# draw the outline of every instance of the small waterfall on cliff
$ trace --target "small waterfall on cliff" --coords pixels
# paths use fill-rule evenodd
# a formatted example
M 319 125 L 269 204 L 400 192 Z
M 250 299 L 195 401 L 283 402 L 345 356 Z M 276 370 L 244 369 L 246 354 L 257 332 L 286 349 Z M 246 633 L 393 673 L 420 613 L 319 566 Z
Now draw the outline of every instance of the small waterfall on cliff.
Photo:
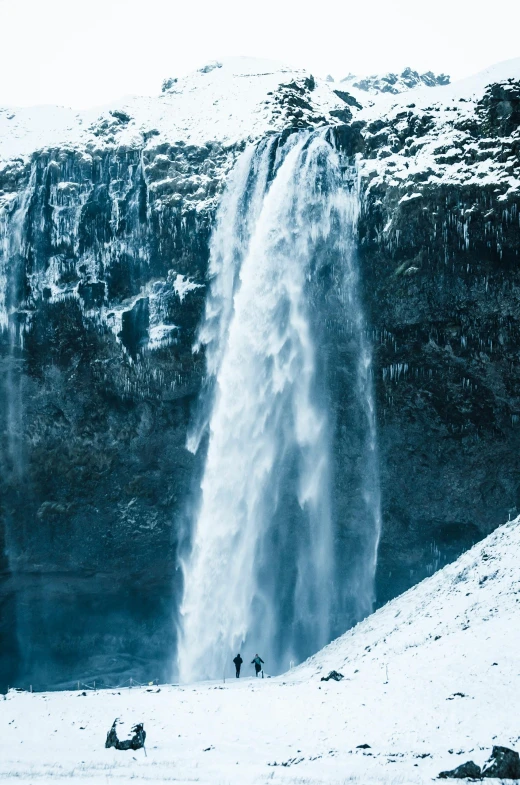
M 364 332 L 354 252 L 358 199 L 355 187 L 346 187 L 340 159 L 324 133 L 292 134 L 284 144 L 278 137 L 246 151 L 237 164 L 219 211 L 212 243 L 210 269 L 212 280 L 199 342 L 206 348 L 208 379 L 206 394 L 188 446 L 195 451 L 209 423 L 208 449 L 191 552 L 183 566 L 185 582 L 178 659 L 181 680 L 220 677 L 231 655 L 244 647 L 246 655 L 263 652 L 270 672 L 282 670 L 326 644 L 342 623 L 344 603 L 356 604 L 353 621 L 371 609 L 379 517 L 375 424 L 370 374 L 370 351 Z M 364 471 L 362 492 L 366 513 L 364 547 L 351 557 L 363 561 L 351 575 L 343 575 L 336 554 L 337 527 L 332 496 L 333 431 L 326 351 L 321 352 L 320 337 L 326 330 L 328 293 L 325 280 L 335 289 L 356 347 L 355 385 L 343 395 L 355 397 L 361 420 Z
M 1 463 L 4 472 L 18 476 L 23 475 L 22 441 L 22 408 L 21 363 L 20 352 L 23 347 L 25 323 L 16 309 L 19 300 L 20 274 L 23 259 L 27 252 L 27 239 L 25 235 L 25 222 L 34 192 L 36 177 L 36 167 L 32 166 L 29 181 L 19 200 L 14 203 L 14 209 L 10 209 L 8 204 L 0 212 L 0 341 L 5 347 L 3 362 L 4 367 L 2 393 L 4 404 L 6 443 L 6 455 L 1 457 Z
M 26 668 L 29 647 L 26 642 L 31 638 L 27 635 L 29 602 L 23 588 L 26 584 L 18 581 L 18 566 L 15 556 L 16 530 L 20 523 L 13 511 L 13 487 L 17 485 L 25 490 L 27 462 L 24 447 L 24 411 L 23 350 L 26 324 L 29 308 L 20 305 L 25 295 L 23 284 L 23 270 L 30 246 L 27 237 L 27 218 L 35 189 L 36 168 L 33 164 L 26 187 L 17 197 L 7 200 L 0 206 L 0 452 L 1 494 L 5 501 L 0 512 L 0 538 L 4 544 L 0 554 L 4 578 L 8 578 L 12 588 L 14 602 L 9 599 L 4 603 L 3 630 L 9 630 L 9 634 L 2 636 L 4 649 L 9 653 L 11 674 Z

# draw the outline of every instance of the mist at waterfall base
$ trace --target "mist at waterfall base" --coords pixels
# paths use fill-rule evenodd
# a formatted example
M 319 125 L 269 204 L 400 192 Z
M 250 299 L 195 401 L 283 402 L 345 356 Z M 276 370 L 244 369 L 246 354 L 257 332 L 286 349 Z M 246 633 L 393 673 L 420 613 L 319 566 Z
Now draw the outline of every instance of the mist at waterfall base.
M 210 286 L 197 349 L 206 352 L 207 376 L 188 443 L 190 451 L 208 450 L 189 552 L 183 561 L 184 589 L 178 650 L 178 673 L 183 682 L 231 674 L 231 658 L 240 650 L 246 662 L 259 652 L 269 674 L 279 673 L 310 655 L 372 610 L 380 515 L 375 418 L 371 379 L 371 354 L 360 297 L 356 252 L 356 224 L 359 206 L 355 171 L 336 150 L 333 130 L 272 137 L 243 153 L 234 169 L 220 207 L 211 245 Z

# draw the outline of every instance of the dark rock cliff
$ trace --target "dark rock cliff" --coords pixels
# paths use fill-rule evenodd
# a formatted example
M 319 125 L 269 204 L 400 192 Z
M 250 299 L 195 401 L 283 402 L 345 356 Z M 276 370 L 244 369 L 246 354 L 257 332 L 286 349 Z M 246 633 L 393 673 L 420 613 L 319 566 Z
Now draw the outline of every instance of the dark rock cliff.
M 45 149 L 27 161 L 12 160 L 0 173 L 4 212 L 1 274 L 5 275 L 4 330 L 1 334 L 0 433 L 0 683 L 57 685 L 98 678 L 112 684 L 130 677 L 141 681 L 168 677 L 175 640 L 175 615 L 181 582 L 177 556 L 188 535 L 188 499 L 200 476 L 200 460 L 185 449 L 187 429 L 204 373 L 204 358 L 191 352 L 204 305 L 210 230 L 223 183 L 240 146 L 169 144 L 118 145 L 112 141 L 125 117 L 115 116 L 97 129 L 106 143 L 78 149 Z M 407 165 L 435 127 L 435 113 L 411 110 L 374 122 L 342 125 L 335 136 L 348 158 L 361 151 L 367 166 L 361 169 L 363 193 L 359 253 L 369 330 L 373 342 L 383 508 L 383 528 L 377 584 L 378 602 L 384 602 L 454 557 L 520 509 L 520 398 L 518 274 L 520 196 L 505 179 L 461 181 L 416 168 L 398 181 L 391 172 Z M 458 147 L 436 145 L 438 166 L 476 167 L 484 160 L 509 177 L 518 171 L 518 84 L 493 85 L 471 115 L 457 120 L 463 140 Z M 278 112 L 288 112 L 291 129 L 329 121 L 312 110 L 310 79 L 266 100 Z M 348 122 L 355 103 L 343 100 L 348 108 L 336 110 L 335 121 Z M 335 490 L 347 498 L 349 489 L 338 475 Z M 346 397 L 337 368 L 335 398 Z M 385 175 L 370 173 L 370 163 L 385 165 Z
M 191 405 L 199 388 L 204 362 L 191 351 L 204 303 L 205 287 L 190 284 L 186 275 L 203 281 L 208 257 L 208 235 L 212 213 L 199 213 L 190 205 L 188 185 L 180 195 L 178 181 L 172 198 L 154 188 L 156 172 L 175 165 L 198 169 L 223 156 L 219 149 L 188 150 L 178 147 L 143 155 L 138 149 L 86 155 L 57 150 L 35 155 L 29 169 L 22 169 L 11 187 L 24 194 L 11 217 L 7 306 L 17 306 L 2 341 L 0 516 L 3 539 L 2 638 L 2 680 L 29 679 L 39 685 L 101 676 L 112 684 L 132 674 L 134 679 L 166 678 L 166 654 L 174 644 L 173 592 L 178 589 L 175 552 L 184 534 L 183 517 L 186 494 L 197 473 L 193 457 L 184 447 Z
M 520 365 L 519 190 L 511 187 L 510 176 L 520 173 L 519 84 L 492 85 L 477 105 L 474 120 L 460 122 L 464 132 L 464 141 L 452 150 L 448 165 L 469 176 L 472 167 L 485 160 L 486 167 L 506 162 L 505 177 L 486 182 L 486 173 L 463 182 L 421 171 L 410 174 L 403 183 L 381 178 L 368 188 L 360 228 L 360 254 L 374 344 L 384 525 L 378 564 L 378 603 L 386 600 L 449 561 L 503 521 L 520 513 Z M 406 160 L 411 140 L 420 144 L 416 126 L 425 120 L 409 110 L 367 136 L 368 156 L 384 155 L 388 147 L 374 147 L 374 138 L 391 139 L 392 149 Z M 445 149 L 437 147 L 437 161 L 444 165 Z

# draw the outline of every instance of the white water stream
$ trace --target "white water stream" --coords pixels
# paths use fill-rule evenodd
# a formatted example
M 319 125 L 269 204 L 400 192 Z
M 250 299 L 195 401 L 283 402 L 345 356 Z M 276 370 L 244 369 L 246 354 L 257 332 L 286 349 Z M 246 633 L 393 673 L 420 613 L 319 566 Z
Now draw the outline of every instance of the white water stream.
M 273 138 L 256 149 L 248 149 L 238 161 L 221 206 L 212 242 L 210 269 L 212 282 L 199 341 L 206 349 L 208 380 L 201 416 L 195 425 L 188 446 L 195 452 L 209 424 L 208 449 L 190 555 L 183 566 L 185 586 L 178 656 L 179 674 L 183 681 L 220 677 L 235 652 L 245 650 L 244 660 L 259 650 L 270 673 L 282 670 L 329 642 L 344 591 L 337 571 L 331 493 L 332 430 L 317 335 L 320 319 L 309 293 L 331 258 L 339 261 L 345 312 L 359 343 L 356 387 L 344 393 L 360 398 L 364 419 L 367 486 L 363 491 L 371 531 L 362 569 L 367 585 L 359 587 L 361 616 L 370 610 L 379 525 L 379 497 L 377 483 L 375 422 L 370 377 L 370 351 L 363 336 L 364 324 L 354 258 L 358 198 L 355 189 L 346 189 L 338 155 L 323 135 L 306 133 L 292 135 L 283 145 Z

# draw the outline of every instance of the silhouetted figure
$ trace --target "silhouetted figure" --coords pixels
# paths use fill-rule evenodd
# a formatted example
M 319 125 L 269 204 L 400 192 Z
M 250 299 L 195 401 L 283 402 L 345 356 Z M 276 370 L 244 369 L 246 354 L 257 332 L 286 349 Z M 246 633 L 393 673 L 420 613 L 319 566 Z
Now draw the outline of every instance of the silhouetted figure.
M 240 655 L 239 652 L 233 660 L 234 663 L 236 668 L 236 678 L 240 677 L 241 664 L 242 666 L 243 660 Z
M 257 653 L 251 663 L 252 664 L 254 664 L 255 668 L 255 676 L 258 677 L 259 672 L 262 671 L 262 665 L 264 662 Z

